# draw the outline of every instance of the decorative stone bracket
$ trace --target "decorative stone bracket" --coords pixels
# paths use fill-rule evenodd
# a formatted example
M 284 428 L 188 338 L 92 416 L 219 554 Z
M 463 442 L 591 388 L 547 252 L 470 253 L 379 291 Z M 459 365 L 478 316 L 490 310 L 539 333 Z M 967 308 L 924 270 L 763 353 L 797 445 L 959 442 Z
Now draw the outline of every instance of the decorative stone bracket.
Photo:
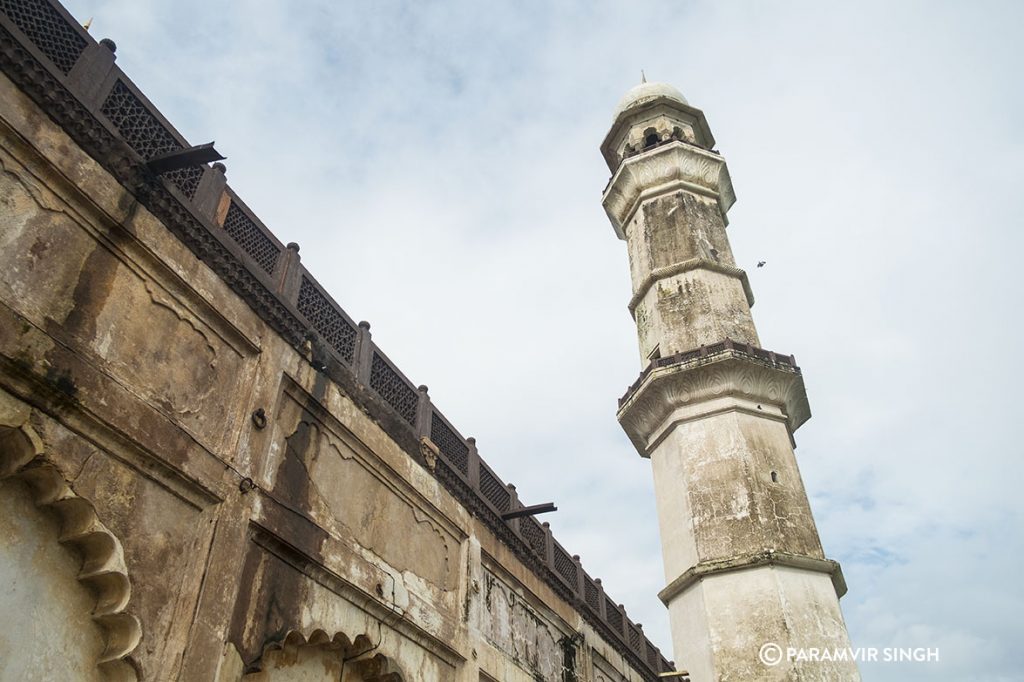
M 419 441 L 420 445 L 420 453 L 427 467 L 431 472 L 435 472 L 436 468 L 437 460 L 440 454 L 439 448 L 428 436 L 421 436 Z

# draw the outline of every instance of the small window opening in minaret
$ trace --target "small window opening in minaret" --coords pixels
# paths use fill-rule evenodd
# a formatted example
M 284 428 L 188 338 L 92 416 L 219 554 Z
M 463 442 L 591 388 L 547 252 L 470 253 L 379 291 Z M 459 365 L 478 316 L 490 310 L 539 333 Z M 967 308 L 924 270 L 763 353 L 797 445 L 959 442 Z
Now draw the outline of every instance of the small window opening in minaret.
M 672 139 L 679 140 L 683 140 L 683 133 L 681 128 L 677 126 L 673 128 L 672 135 L 671 134 Z
M 645 147 L 650 147 L 656 145 L 659 141 L 659 137 L 655 129 L 649 128 L 644 132 L 645 140 Z
M 771 474 L 771 479 L 773 483 L 777 483 L 778 481 L 778 475 L 776 471 L 772 471 Z
M 661 357 L 660 344 L 655 346 L 653 350 L 648 354 L 648 360 L 652 362 L 660 358 Z

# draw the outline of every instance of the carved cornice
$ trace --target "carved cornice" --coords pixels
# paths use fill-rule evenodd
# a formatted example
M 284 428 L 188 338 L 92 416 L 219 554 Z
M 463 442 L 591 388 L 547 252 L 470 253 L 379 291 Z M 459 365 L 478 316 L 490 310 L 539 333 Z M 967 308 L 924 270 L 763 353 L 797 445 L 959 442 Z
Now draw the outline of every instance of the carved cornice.
M 752 307 L 754 303 L 754 297 L 746 272 L 742 269 L 712 260 L 700 257 L 687 260 L 671 265 L 653 269 L 640 283 L 629 302 L 628 307 L 630 314 L 635 316 L 635 309 L 650 289 L 657 281 L 693 270 L 704 269 L 740 279 L 748 305 Z
M 626 159 L 616 171 L 604 193 L 602 202 L 618 237 L 625 240 L 625 228 L 642 202 L 653 197 L 679 190 L 694 192 L 716 199 L 724 216 L 735 201 L 735 194 L 725 161 L 721 156 L 692 145 L 677 141 L 661 145 L 651 150 Z
M 827 574 L 831 579 L 837 595 L 840 599 L 847 591 L 847 586 L 839 563 L 835 561 L 771 550 L 766 550 L 756 554 L 702 562 L 692 567 L 675 579 L 659 592 L 658 597 L 667 606 L 677 596 L 707 576 L 763 566 L 780 566 Z
M 713 354 L 695 357 L 665 366 L 655 367 L 643 375 L 640 382 L 624 399 L 618 411 L 619 422 L 640 454 L 648 458 L 653 445 L 652 439 L 661 432 L 677 410 L 688 408 L 722 398 L 732 397 L 775 406 L 780 409 L 792 433 L 811 416 L 800 369 L 791 365 L 755 357 L 736 349 L 728 348 Z
M 74 548 L 83 557 L 78 579 L 96 599 L 92 618 L 104 636 L 105 646 L 96 664 L 104 679 L 114 682 L 133 682 L 138 679 L 138 671 L 128 657 L 141 641 L 141 627 L 138 620 L 126 611 L 131 595 L 131 586 L 121 544 L 117 538 L 98 518 L 92 504 L 75 493 L 44 451 L 42 441 L 28 422 L 30 409 L 0 390 L 0 480 L 11 478 L 26 483 L 37 505 L 55 513 L 61 521 L 60 543 Z

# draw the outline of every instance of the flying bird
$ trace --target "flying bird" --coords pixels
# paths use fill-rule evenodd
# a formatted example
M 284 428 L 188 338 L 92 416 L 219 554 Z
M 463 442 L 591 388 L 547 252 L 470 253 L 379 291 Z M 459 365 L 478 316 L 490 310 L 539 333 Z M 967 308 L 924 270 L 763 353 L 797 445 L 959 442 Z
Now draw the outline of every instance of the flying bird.
M 756 266 L 758 268 L 762 268 L 766 263 L 766 261 L 759 261 Z

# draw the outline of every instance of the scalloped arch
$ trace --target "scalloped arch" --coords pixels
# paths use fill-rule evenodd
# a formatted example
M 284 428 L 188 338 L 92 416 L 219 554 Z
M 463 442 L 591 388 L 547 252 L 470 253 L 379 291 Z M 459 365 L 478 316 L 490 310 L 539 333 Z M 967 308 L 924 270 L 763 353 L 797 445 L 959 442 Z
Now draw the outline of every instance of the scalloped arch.
M 95 600 L 92 618 L 103 634 L 105 646 L 96 665 L 103 677 L 112 682 L 134 682 L 138 680 L 138 670 L 128 657 L 141 640 L 141 627 L 137 619 L 124 611 L 131 597 L 131 588 L 120 542 L 98 518 L 93 505 L 73 491 L 55 465 L 47 459 L 41 440 L 28 423 L 29 410 L 18 405 L 12 409 L 12 401 L 0 391 L 0 480 L 15 479 L 26 483 L 37 506 L 52 510 L 60 520 L 61 532 L 58 541 L 79 551 L 83 561 L 77 579 L 89 589 Z
M 299 648 L 311 647 L 336 653 L 341 660 L 348 660 L 349 669 L 359 674 L 365 682 L 405 682 L 406 678 L 400 667 L 388 657 L 380 653 L 362 658 L 366 654 L 370 654 L 375 647 L 369 637 L 364 634 L 357 635 L 354 640 L 350 640 L 344 633 L 338 632 L 332 636 L 322 629 L 314 629 L 307 637 L 301 630 L 291 630 L 280 640 L 268 643 L 252 670 L 253 676 L 246 675 L 243 679 L 262 679 L 256 677 L 261 672 L 263 659 L 272 651 L 296 652 Z

